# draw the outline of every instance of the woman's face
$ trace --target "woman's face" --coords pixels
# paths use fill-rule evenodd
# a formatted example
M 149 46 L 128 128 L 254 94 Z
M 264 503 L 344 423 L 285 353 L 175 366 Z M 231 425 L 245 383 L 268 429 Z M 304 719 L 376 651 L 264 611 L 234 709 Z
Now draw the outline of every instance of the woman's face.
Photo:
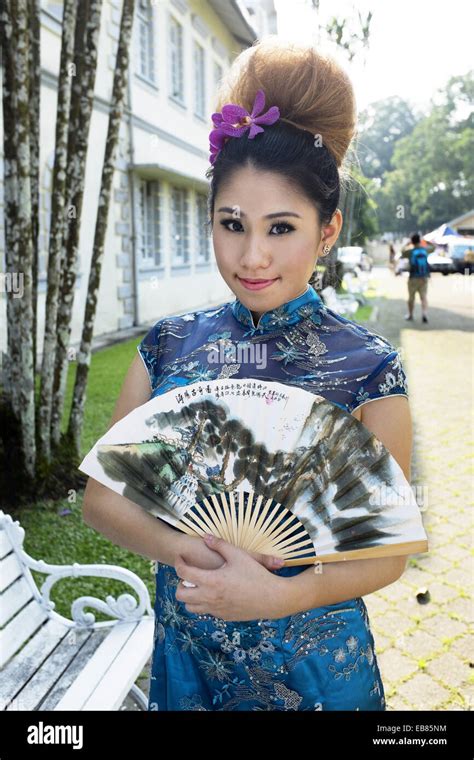
M 332 247 L 338 236 L 342 223 L 342 213 L 337 209 L 329 226 L 320 227 L 316 208 L 309 200 L 289 185 L 287 180 L 277 173 L 260 171 L 250 167 L 245 167 L 233 173 L 231 178 L 216 195 L 213 220 L 213 241 L 217 265 L 224 280 L 240 301 L 250 309 L 256 319 L 262 314 L 304 293 L 318 257 L 326 243 Z M 261 286 L 256 285 L 255 281 L 261 281 Z

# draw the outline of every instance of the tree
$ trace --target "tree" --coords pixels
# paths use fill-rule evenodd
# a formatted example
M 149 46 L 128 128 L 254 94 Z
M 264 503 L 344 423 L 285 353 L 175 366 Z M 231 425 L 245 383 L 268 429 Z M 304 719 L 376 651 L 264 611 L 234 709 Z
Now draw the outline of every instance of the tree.
M 0 390 L 0 486 L 12 503 L 31 500 L 47 493 L 54 498 L 56 484 L 63 489 L 61 477 L 67 481 L 69 487 L 84 480 L 77 470 L 90 349 L 116 152 L 128 71 L 128 53 L 134 14 L 134 0 L 123 0 L 120 38 L 117 54 L 108 130 L 80 355 L 72 408 L 67 434 L 61 434 L 68 355 L 90 122 L 93 104 L 102 0 L 65 1 L 64 5 L 56 123 L 56 137 L 49 247 L 45 329 L 39 395 L 35 395 L 36 363 L 36 285 L 38 273 L 37 233 L 38 229 L 39 77 L 39 0 L 4 0 L 0 14 L 0 33 L 3 67 L 3 84 L 6 276 L 24 275 L 23 297 L 17 298 L 7 289 L 7 353 L 2 355 L 2 374 Z
M 50 433 L 54 372 L 54 364 L 51 360 L 56 351 L 56 330 L 60 281 L 60 263 L 62 251 L 66 202 L 66 182 L 68 158 L 68 131 L 73 77 L 78 75 L 76 65 L 80 52 L 85 21 L 84 6 L 76 27 L 76 3 L 72 0 L 65 0 L 63 14 L 61 55 L 58 85 L 54 164 L 52 182 L 52 204 L 50 229 L 44 340 L 40 395 L 39 418 L 37 433 L 40 454 L 49 462 L 51 454 L 51 438 Z M 74 63 L 74 40 L 76 30 L 76 61 Z
M 365 177 L 381 179 L 385 172 L 390 171 L 393 153 L 398 140 L 412 133 L 417 122 L 417 118 L 408 102 L 396 96 L 393 96 L 371 104 L 361 113 L 359 121 L 360 127 L 359 152 L 361 169 Z
M 80 447 L 80 434 L 82 426 L 91 353 L 91 348 L 102 264 L 116 153 L 123 110 L 126 89 L 130 42 L 133 22 L 134 0 L 124 0 L 112 95 L 112 104 L 108 127 L 95 233 L 80 349 L 77 359 L 77 369 L 71 410 L 67 434 L 74 452 L 78 454 Z
M 370 105 L 361 116 L 361 166 L 366 176 L 374 179 L 372 196 L 377 208 L 377 232 L 390 231 L 402 236 L 418 229 L 430 230 L 472 207 L 474 163 L 474 110 L 472 106 L 472 94 L 474 90 L 473 71 L 463 76 L 453 77 L 433 96 L 428 113 L 416 114 L 408 103 L 397 98 L 390 98 Z
M 36 173 L 36 163 L 31 161 L 31 146 L 35 140 L 31 138 L 30 119 L 34 119 L 35 112 L 30 113 L 29 99 L 33 82 L 30 78 L 30 45 L 33 3 L 29 6 L 26 0 L 11 0 L 2 4 L 1 19 L 1 35 L 3 70 L 4 162 L 6 275 L 17 276 L 23 281 L 21 298 L 15 298 L 13 292 L 7 288 L 7 353 L 2 356 L 2 407 L 6 408 L 0 419 L 3 439 L 2 452 L 3 462 L 2 493 L 7 493 L 6 484 L 7 473 L 13 474 L 17 451 L 22 454 L 22 468 L 32 481 L 36 465 L 33 331 L 34 319 L 33 274 L 35 266 L 33 245 L 32 204 L 32 173 Z
M 76 84 L 72 86 L 71 106 L 68 127 L 68 153 L 66 173 L 66 214 L 64 225 L 61 267 L 62 275 L 60 283 L 56 324 L 56 333 L 53 396 L 51 411 L 51 442 L 57 447 L 60 441 L 60 430 L 64 401 L 64 395 L 68 369 L 68 349 L 70 337 L 78 256 L 79 238 L 85 180 L 85 173 L 97 62 L 97 49 L 100 26 L 100 19 L 102 0 L 87 0 L 87 2 L 79 4 L 76 28 L 75 48 Z

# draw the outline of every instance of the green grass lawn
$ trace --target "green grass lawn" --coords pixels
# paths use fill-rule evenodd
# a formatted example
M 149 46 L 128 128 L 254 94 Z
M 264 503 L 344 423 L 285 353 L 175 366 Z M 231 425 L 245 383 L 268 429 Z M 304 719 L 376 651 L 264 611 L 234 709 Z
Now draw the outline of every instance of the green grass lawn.
M 366 304 L 368 305 L 360 306 L 355 313 L 352 318 L 354 322 L 355 321 L 359 323 L 364 323 L 368 321 L 373 309 L 372 305 Z
M 141 339 L 139 335 L 130 340 L 110 346 L 92 354 L 90 373 L 87 388 L 87 394 L 81 443 L 81 452 L 84 457 L 100 436 L 104 434 L 110 423 L 111 416 L 125 376 L 137 350 L 136 347 Z M 65 398 L 65 413 L 63 419 L 62 430 L 66 431 L 72 399 L 73 387 L 75 376 L 75 363 L 72 363 L 68 376 Z

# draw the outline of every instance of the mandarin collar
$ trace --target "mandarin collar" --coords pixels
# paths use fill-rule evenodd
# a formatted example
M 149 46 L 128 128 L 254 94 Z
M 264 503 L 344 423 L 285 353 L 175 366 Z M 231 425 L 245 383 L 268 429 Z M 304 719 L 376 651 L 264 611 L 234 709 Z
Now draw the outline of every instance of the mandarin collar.
M 322 300 L 313 287 L 308 283 L 306 290 L 303 294 L 261 314 L 256 327 L 250 309 L 237 298 L 232 303 L 231 309 L 234 316 L 242 325 L 250 328 L 250 334 L 259 334 L 272 331 L 296 324 L 304 319 L 310 318 L 316 325 L 321 323 L 320 309 L 324 307 Z

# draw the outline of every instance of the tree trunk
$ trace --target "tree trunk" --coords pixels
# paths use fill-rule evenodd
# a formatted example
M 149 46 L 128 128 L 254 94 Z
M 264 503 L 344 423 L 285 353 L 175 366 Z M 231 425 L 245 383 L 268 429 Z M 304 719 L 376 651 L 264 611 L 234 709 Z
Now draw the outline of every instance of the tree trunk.
M 16 90 L 15 85 L 14 52 L 16 45 L 16 27 L 12 25 L 10 2 L 3 2 L 1 16 L 2 78 L 3 85 L 2 90 L 4 147 L 4 193 L 5 209 L 4 213 L 6 294 L 7 320 L 7 353 L 2 353 L 2 375 L 1 382 L 6 401 L 13 406 L 12 412 L 16 412 L 19 406 L 13 398 L 12 387 L 18 387 L 18 378 L 16 374 L 19 370 L 19 322 L 20 304 L 18 299 L 12 296 L 8 278 L 19 272 L 18 251 L 14 244 L 13 227 L 16 216 L 18 192 L 18 156 L 16 124 Z
M 77 368 L 72 405 L 68 429 L 68 435 L 75 453 L 79 456 L 81 431 L 83 420 L 87 384 L 91 353 L 91 348 L 105 241 L 115 163 L 115 158 L 121 124 L 128 73 L 129 50 L 134 14 L 134 0 L 124 0 L 122 10 L 120 33 L 114 75 L 111 110 L 110 111 L 104 158 L 92 256 L 86 301 L 80 350 L 77 359 Z
M 50 463 L 51 459 L 50 437 L 54 365 L 51 359 L 55 354 L 59 286 L 60 282 L 60 267 L 64 228 L 68 130 L 72 83 L 74 74 L 73 54 L 77 4 L 75 0 L 65 0 L 63 15 L 62 38 L 57 107 L 55 141 L 55 154 L 52 184 L 52 199 L 50 223 L 44 339 L 43 343 L 39 413 L 37 436 L 39 455 L 45 462 Z
M 78 20 L 84 13 L 87 20 L 86 31 L 86 44 L 84 49 L 80 35 L 76 34 L 76 68 L 78 84 L 73 89 L 69 127 L 66 195 L 68 204 L 66 216 L 66 228 L 64 252 L 64 261 L 61 269 L 63 273 L 58 308 L 57 333 L 51 423 L 51 442 L 57 448 L 60 442 L 60 434 L 68 367 L 68 352 L 77 268 L 80 224 L 81 219 L 90 122 L 92 112 L 97 60 L 98 42 L 102 0 L 91 0 L 79 3 Z M 78 24 L 76 30 L 81 31 L 82 24 Z
M 8 278 L 19 275 L 18 248 L 14 241 L 14 228 L 17 209 L 18 187 L 18 159 L 16 123 L 16 96 L 14 58 L 14 50 L 16 46 L 16 27 L 12 25 L 10 3 L 5 2 L 1 7 L 0 22 L 2 57 L 2 88 L 4 147 L 4 201 L 5 267 L 5 287 L 7 322 L 7 352 L 2 353 L 2 367 L 0 409 L 0 456 L 2 460 L 2 466 L 0 470 L 0 486 L 2 495 L 7 493 L 7 481 L 10 490 L 15 494 L 16 486 L 11 477 L 15 465 L 21 456 L 20 438 L 19 403 L 15 397 L 19 384 L 20 348 L 19 336 L 20 308 L 20 300 L 14 297 Z
M 33 318 L 33 366 L 36 374 L 37 358 L 37 287 L 39 263 L 38 258 L 39 217 L 39 185 L 40 119 L 40 81 L 41 77 L 40 56 L 40 0 L 28 0 L 29 28 L 29 101 L 30 123 L 31 203 L 32 242 L 33 247 L 32 290 Z
M 6 363 L 5 394 L 5 406 L 4 415 L 17 423 L 19 460 L 15 462 L 15 474 L 30 483 L 34 482 L 36 461 L 35 438 L 35 409 L 34 388 L 32 274 L 33 268 L 31 166 L 30 158 L 29 47 L 30 40 L 28 8 L 28 0 L 12 0 L 3 4 L 2 17 L 2 46 L 4 66 L 3 89 L 5 144 L 5 200 L 6 256 L 7 272 L 21 281 L 21 297 L 16 299 L 12 290 L 7 288 L 8 338 L 9 356 Z M 6 436 L 4 442 L 4 452 L 8 449 L 9 444 Z

